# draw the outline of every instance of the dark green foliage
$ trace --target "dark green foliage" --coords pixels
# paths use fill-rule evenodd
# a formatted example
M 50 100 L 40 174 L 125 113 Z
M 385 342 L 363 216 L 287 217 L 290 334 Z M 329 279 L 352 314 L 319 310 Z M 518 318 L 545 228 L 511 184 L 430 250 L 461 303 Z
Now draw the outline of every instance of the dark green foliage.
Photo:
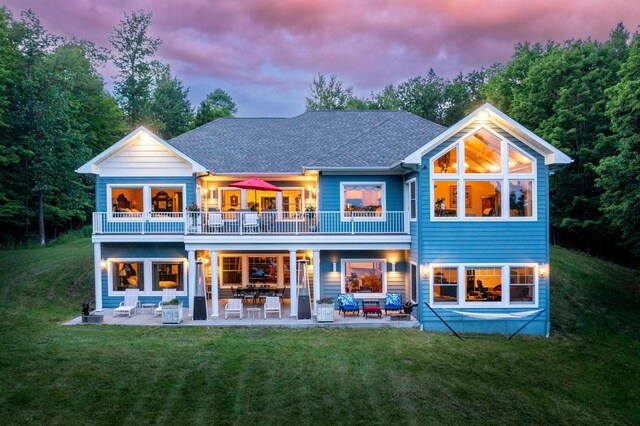
M 309 94 L 306 99 L 306 107 L 307 111 L 322 110 L 345 110 L 350 99 L 353 98 L 353 87 L 342 88 L 342 82 L 337 79 L 337 75 L 331 75 L 328 80 L 323 74 L 319 74 L 314 78 L 310 88 Z
M 134 127 L 144 122 L 146 118 L 145 113 L 151 98 L 152 74 L 152 64 L 151 59 L 161 44 L 160 38 L 152 38 L 147 34 L 152 20 L 152 14 L 140 10 L 130 14 L 124 13 L 124 19 L 120 21 L 119 26 L 115 27 L 109 39 L 116 52 L 113 61 L 118 70 L 118 77 L 115 83 L 115 94 L 121 106 L 125 112 L 130 126 Z
M 615 228 L 621 232 L 625 240 L 625 245 L 635 254 L 640 256 L 640 215 L 639 211 L 640 201 L 640 34 L 635 34 L 627 59 L 622 65 L 619 72 L 620 81 L 606 92 L 610 97 L 605 109 L 614 133 L 611 139 L 616 148 L 615 154 L 602 160 L 597 170 L 599 174 L 598 186 L 603 192 L 601 197 L 603 213 Z
M 206 96 L 205 100 L 200 103 L 192 124 L 193 128 L 206 124 L 218 118 L 229 117 L 233 117 L 237 112 L 237 108 L 235 103 L 230 95 L 222 89 L 218 88 Z
M 169 139 L 185 132 L 189 129 L 193 116 L 190 103 L 187 97 L 190 89 L 184 89 L 181 81 L 172 75 L 169 65 L 159 64 L 155 64 L 154 81 L 153 80 L 154 90 L 149 105 L 149 115 L 155 131 L 163 138 Z

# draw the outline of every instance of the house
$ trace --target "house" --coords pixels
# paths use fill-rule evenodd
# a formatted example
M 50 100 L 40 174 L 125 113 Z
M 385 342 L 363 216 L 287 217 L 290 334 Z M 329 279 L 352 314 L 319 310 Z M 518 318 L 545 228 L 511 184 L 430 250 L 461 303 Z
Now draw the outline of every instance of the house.
M 518 314 L 544 310 L 523 332 L 544 335 L 549 334 L 549 175 L 573 160 L 492 106 L 485 104 L 448 129 L 403 111 L 311 111 L 292 118 L 221 118 L 166 142 L 142 126 L 77 170 L 96 176 L 96 211 L 93 216 L 96 309 L 117 307 L 127 288 L 139 288 L 142 302 L 159 302 L 163 288 L 173 288 L 191 310 L 193 296 L 205 280 L 212 300 L 209 315 L 220 318 L 219 301 L 238 294 L 238 288 L 267 286 L 285 297 L 293 316 L 298 312 L 298 273 L 303 267 L 308 274 L 311 300 L 352 292 L 356 298 L 383 298 L 388 293 L 401 293 L 404 299 L 420 304 L 415 313 L 424 330 L 447 330 L 427 304 L 458 331 L 511 333 L 531 319 Z M 250 178 L 261 178 L 278 189 L 272 190 L 242 189 L 233 185 Z

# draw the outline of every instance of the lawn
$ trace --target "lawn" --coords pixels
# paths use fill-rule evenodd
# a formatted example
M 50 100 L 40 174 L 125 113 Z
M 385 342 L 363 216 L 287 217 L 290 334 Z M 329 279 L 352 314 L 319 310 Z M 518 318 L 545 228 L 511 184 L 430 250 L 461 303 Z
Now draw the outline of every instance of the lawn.
M 363 423 L 436 424 L 636 424 L 640 423 L 640 285 L 635 271 L 562 249 L 552 250 L 552 338 L 517 337 L 509 342 L 499 336 L 479 336 L 461 342 L 450 335 L 409 330 L 240 329 L 91 326 L 63 327 L 59 323 L 79 314 L 80 302 L 92 294 L 92 248 L 89 238 L 77 234 L 47 248 L 0 252 L 0 416 L 3 424 L 118 424 L 358 424 Z

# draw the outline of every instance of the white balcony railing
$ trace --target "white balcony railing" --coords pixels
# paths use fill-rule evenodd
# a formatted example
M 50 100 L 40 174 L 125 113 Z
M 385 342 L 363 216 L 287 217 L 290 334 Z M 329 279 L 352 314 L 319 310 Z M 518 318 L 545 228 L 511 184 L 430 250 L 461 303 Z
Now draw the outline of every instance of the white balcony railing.
M 93 224 L 94 234 L 182 234 L 207 235 L 284 234 L 404 234 L 408 232 L 405 212 L 354 212 L 351 217 L 343 212 L 300 212 L 296 213 L 271 211 L 255 212 L 186 212 L 182 213 L 165 213 L 131 212 L 121 213 L 97 212 L 93 213 Z

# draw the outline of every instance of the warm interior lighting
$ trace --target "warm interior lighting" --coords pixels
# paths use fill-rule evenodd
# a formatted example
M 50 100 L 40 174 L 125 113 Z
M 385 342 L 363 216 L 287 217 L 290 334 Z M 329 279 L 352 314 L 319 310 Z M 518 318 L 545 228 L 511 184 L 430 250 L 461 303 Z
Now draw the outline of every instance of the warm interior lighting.
M 107 267 L 107 262 L 103 257 L 100 262 L 100 267 L 102 271 L 106 271 Z

